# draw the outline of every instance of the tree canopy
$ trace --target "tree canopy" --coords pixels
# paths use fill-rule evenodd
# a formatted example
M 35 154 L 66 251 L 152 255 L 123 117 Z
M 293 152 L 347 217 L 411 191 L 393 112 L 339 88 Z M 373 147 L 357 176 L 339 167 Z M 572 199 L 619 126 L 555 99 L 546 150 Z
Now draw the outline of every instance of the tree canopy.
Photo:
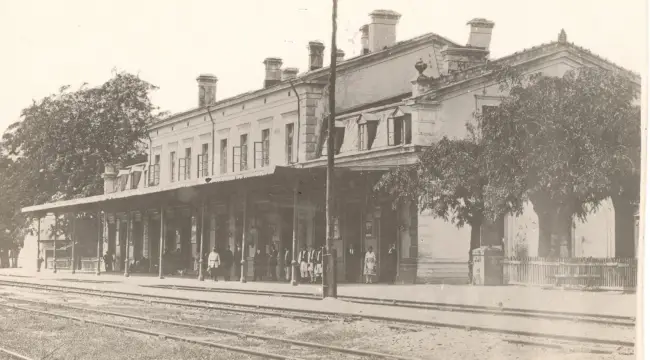
M 62 86 L 58 92 L 33 103 L 22 111 L 21 120 L 9 126 L 2 138 L 3 161 L 0 176 L 11 181 L 3 182 L 2 201 L 5 206 L 18 215 L 21 207 L 48 202 L 95 195 L 103 193 L 103 181 L 100 177 L 106 163 L 121 164 L 136 156 L 142 155 L 146 146 L 147 125 L 155 121 L 162 115 L 150 100 L 150 94 L 157 88 L 135 75 L 123 72 L 115 72 L 110 80 L 98 87 L 90 88 L 86 84 L 72 92 L 69 86 Z M 0 224 L 11 231 L 18 231 L 26 227 L 26 217 L 19 215 L 11 219 L 9 224 Z
M 629 178 L 637 176 L 640 153 L 640 110 L 634 103 L 638 95 L 638 86 L 625 75 L 599 68 L 584 67 L 567 72 L 563 77 L 552 77 L 535 74 L 510 87 L 508 96 L 504 97 L 499 105 L 479 116 L 484 171 L 488 181 L 485 194 L 486 206 L 492 217 L 505 211 L 521 212 L 523 203 L 529 199 L 539 217 L 539 256 L 545 256 L 552 252 L 558 253 L 561 245 L 570 245 L 570 235 L 573 215 L 583 217 L 608 197 L 623 191 L 621 187 L 629 187 L 637 181 Z

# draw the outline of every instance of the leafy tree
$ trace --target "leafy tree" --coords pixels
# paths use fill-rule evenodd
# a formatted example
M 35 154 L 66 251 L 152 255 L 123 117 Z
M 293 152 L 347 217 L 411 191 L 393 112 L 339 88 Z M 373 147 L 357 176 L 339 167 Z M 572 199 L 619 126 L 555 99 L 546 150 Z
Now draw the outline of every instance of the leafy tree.
M 487 182 L 482 173 L 480 163 L 481 145 L 471 138 L 466 139 L 454 140 L 444 137 L 423 151 L 414 165 L 401 167 L 383 175 L 375 186 L 375 190 L 387 192 L 394 201 L 395 205 L 399 203 L 406 204 L 413 202 L 417 203 L 420 211 L 431 211 L 432 215 L 461 227 L 467 224 L 471 227 L 471 236 L 469 254 L 470 265 L 472 260 L 471 251 L 481 246 L 481 227 L 485 221 L 484 210 L 484 188 Z
M 583 217 L 600 204 L 606 197 L 627 194 L 627 204 L 634 203 L 635 180 L 630 181 L 630 174 L 638 173 L 639 153 L 634 134 L 640 139 L 639 108 L 633 104 L 638 95 L 638 86 L 623 74 L 596 68 L 581 68 L 567 73 L 562 77 L 549 77 L 536 74 L 510 86 L 509 93 L 498 106 L 480 116 L 481 141 L 483 149 L 480 163 L 485 165 L 485 172 L 488 182 L 485 191 L 485 207 L 492 216 L 505 211 L 521 212 L 524 201 L 530 200 L 539 218 L 539 256 L 547 256 L 555 252 L 560 244 L 569 244 L 573 216 Z
M 21 207 L 48 202 L 95 195 L 103 193 L 103 182 L 101 175 L 105 164 L 121 164 L 143 153 L 147 125 L 157 120 L 162 115 L 152 103 L 148 95 L 157 88 L 130 73 L 114 72 L 113 77 L 101 86 L 88 89 L 85 84 L 77 91 L 69 91 L 69 86 L 61 87 L 60 91 L 33 103 L 22 111 L 22 120 L 11 125 L 2 137 L 2 148 L 10 160 L 11 173 L 8 177 L 15 180 L 7 183 L 0 196 L 0 201 L 10 206 L 11 211 L 19 213 Z M 7 228 L 22 229 L 26 223 L 24 217 L 12 218 Z

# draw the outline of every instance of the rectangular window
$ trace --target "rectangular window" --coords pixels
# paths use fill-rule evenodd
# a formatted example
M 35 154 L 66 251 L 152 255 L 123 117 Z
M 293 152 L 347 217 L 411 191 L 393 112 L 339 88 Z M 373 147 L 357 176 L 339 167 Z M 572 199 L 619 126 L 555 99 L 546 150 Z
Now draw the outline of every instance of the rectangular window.
M 191 178 L 191 148 L 187 147 L 189 148 L 185 148 L 185 155 L 183 163 L 183 170 L 179 177 L 180 179 L 182 175 L 182 180 L 187 180 Z M 180 167 L 179 165 L 179 170 L 181 170 Z
M 248 157 L 248 139 L 247 134 L 243 134 L 241 135 L 240 136 L 240 171 L 244 171 L 248 169 L 247 161 Z
M 294 132 L 294 125 L 294 123 L 286 124 L 286 126 L 285 149 L 287 162 L 289 164 L 293 163 L 293 154 Z
M 226 139 L 222 139 L 220 143 L 220 173 L 223 174 L 227 173 L 227 156 L 228 140 Z
M 367 123 L 363 123 L 365 124 L 359 124 L 358 139 L 358 148 L 360 151 L 363 150 L 367 150 L 366 144 L 367 144 L 366 139 L 367 127 Z
M 339 154 L 344 140 L 345 130 L 345 128 L 335 128 L 335 154 Z
M 233 149 L 232 171 L 232 172 L 236 172 L 240 170 L 240 169 L 236 168 L 241 166 L 241 147 L 239 146 L 234 146 Z
M 209 148 L 207 142 L 206 144 L 202 144 L 201 154 L 197 156 L 197 177 L 205 177 L 209 175 L 209 165 L 208 167 L 209 154 L 208 156 Z
M 142 172 L 140 171 L 132 171 L 130 175 L 131 185 L 131 189 L 137 189 L 139 183 L 142 175 Z
M 177 152 L 174 151 L 170 152 L 170 181 L 173 182 L 176 180 L 176 157 L 176 153 Z
M 488 116 L 495 111 L 496 111 L 497 106 L 491 105 L 483 105 L 481 108 L 481 112 L 483 116 Z M 481 128 L 482 128 L 486 125 L 484 124 L 485 123 L 481 124 Z M 485 121 L 485 118 L 483 118 L 483 121 Z
M 411 118 L 409 114 L 403 116 L 395 118 L 388 118 L 388 145 L 391 146 L 403 144 L 411 144 Z
M 270 129 L 264 129 L 262 132 L 262 166 L 268 166 L 269 164 L 270 139 Z
M 160 172 L 159 155 L 156 155 L 158 162 L 157 160 L 155 164 L 149 166 L 149 186 L 156 186 L 159 184 L 160 176 Z

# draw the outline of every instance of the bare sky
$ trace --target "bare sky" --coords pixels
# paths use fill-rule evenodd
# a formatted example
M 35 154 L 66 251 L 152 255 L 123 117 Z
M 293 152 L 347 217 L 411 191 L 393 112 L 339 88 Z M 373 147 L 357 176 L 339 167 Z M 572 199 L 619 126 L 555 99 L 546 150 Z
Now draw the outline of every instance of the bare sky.
M 0 64 L 0 131 L 19 119 L 20 111 L 32 101 L 57 91 L 61 85 L 80 86 L 84 81 L 96 86 L 109 79 L 113 68 L 135 73 L 161 88 L 153 96 L 154 102 L 164 110 L 176 112 L 196 106 L 197 98 L 196 76 L 201 73 L 212 73 L 218 76 L 217 99 L 262 87 L 264 72 L 263 60 L 267 57 L 281 57 L 285 65 L 306 71 L 308 56 L 306 47 L 309 40 L 322 40 L 329 54 L 331 1 L 323 0 L 182 0 L 113 0 L 99 1 L 77 0 L 0 0 L 0 43 L 3 49 Z M 557 0 L 535 1 L 509 0 L 339 0 L 339 32 L 337 41 L 348 57 L 359 53 L 359 27 L 368 22 L 368 13 L 375 9 L 391 9 L 403 14 L 397 29 L 398 42 L 430 31 L 465 45 L 470 30 L 465 22 L 476 17 L 488 18 L 496 23 L 492 38 L 491 57 L 499 57 L 528 47 L 555 40 L 560 30 L 565 29 L 569 40 L 627 68 L 642 73 L 646 64 L 646 9 L 644 0 Z

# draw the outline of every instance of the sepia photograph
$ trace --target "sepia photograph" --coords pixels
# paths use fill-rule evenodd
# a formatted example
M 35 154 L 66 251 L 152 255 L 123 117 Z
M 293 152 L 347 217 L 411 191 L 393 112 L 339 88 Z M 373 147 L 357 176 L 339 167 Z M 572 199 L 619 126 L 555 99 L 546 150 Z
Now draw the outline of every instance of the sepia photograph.
M 490 0 L 250 0 L 228 1 L 192 0 L 0 0 L 0 313 L 0 359 L 44 360 L 377 359 L 418 360 L 630 360 L 643 358 L 643 277 L 647 158 L 647 88 L 648 8 L 645 0 L 544 1 Z

